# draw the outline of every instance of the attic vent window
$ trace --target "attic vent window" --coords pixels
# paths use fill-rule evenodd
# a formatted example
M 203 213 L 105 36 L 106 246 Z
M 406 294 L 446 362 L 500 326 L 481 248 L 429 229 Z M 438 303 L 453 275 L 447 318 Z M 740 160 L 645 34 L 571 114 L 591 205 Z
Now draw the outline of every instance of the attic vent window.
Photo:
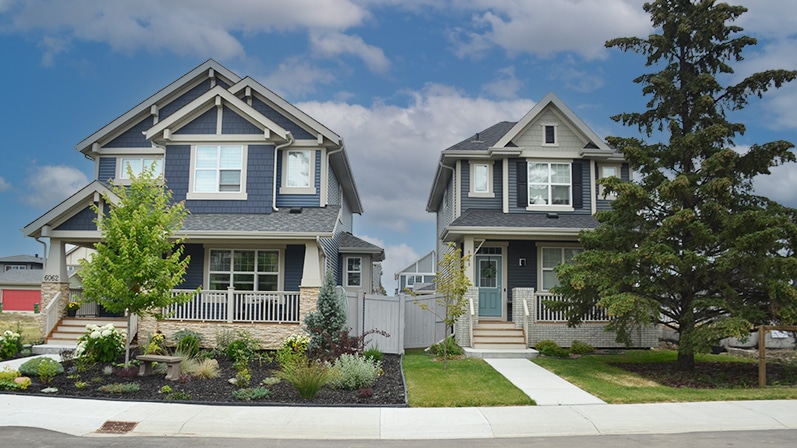
M 476 133 L 474 138 L 473 142 L 482 142 L 482 140 L 480 138 L 480 133 Z
M 550 212 L 546 214 L 546 217 L 549 219 L 558 219 L 559 217 L 558 213 Z
M 301 214 L 302 212 L 302 208 L 296 207 L 295 208 L 291 208 L 289 211 L 290 214 Z

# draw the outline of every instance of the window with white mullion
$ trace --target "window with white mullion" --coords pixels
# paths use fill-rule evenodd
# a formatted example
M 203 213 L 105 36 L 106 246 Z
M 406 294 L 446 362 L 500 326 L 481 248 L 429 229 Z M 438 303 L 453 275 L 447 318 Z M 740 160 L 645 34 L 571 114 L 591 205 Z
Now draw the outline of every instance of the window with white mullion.
M 361 286 L 362 280 L 362 258 L 358 257 L 348 257 L 346 263 L 346 282 L 347 286 L 353 286 L 357 287 Z
M 572 200 L 571 163 L 543 162 L 528 162 L 528 195 L 529 205 L 552 205 L 571 206 Z
M 203 146 L 196 146 L 196 156 L 194 164 L 194 192 L 199 193 L 241 192 L 242 188 L 243 148 L 239 146 Z
M 117 178 L 121 180 L 130 180 L 130 172 L 132 172 L 133 176 L 137 176 L 141 174 L 143 170 L 151 170 L 154 175 L 158 176 L 162 175 L 163 169 L 163 163 L 161 158 L 155 157 L 134 156 L 132 157 L 124 157 L 120 158 L 119 171 Z
M 571 247 L 542 247 L 540 251 L 540 270 L 541 272 L 539 290 L 547 291 L 554 287 L 560 285 L 554 269 L 561 264 L 568 262 L 578 253 L 583 252 L 583 248 Z
M 211 290 L 225 290 L 232 285 L 236 290 L 245 291 L 279 291 L 279 252 L 275 250 L 210 250 L 209 281 Z

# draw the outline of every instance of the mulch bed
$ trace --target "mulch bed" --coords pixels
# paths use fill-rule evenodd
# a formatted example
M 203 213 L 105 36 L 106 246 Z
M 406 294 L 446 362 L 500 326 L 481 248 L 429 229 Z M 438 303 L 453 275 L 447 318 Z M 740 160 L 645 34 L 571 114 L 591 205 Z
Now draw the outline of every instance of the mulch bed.
M 377 379 L 370 397 L 357 390 L 342 390 L 323 387 L 313 399 L 302 399 L 292 385 L 284 380 L 267 388 L 272 391 L 269 396 L 257 401 L 246 402 L 234 399 L 232 392 L 239 388 L 229 382 L 237 373 L 227 358 L 218 359 L 221 375 L 214 379 L 201 379 L 191 378 L 184 381 L 171 381 L 164 378 L 164 374 L 126 377 L 122 368 L 114 367 L 114 373 L 107 375 L 103 373 L 103 365 L 98 365 L 86 372 L 75 373 L 69 361 L 63 363 L 67 373 L 56 376 L 49 385 L 43 385 L 37 377 L 31 377 L 32 385 L 26 390 L 12 392 L 19 394 L 30 394 L 63 397 L 95 398 L 120 400 L 173 402 L 231 405 L 299 405 L 322 406 L 406 406 L 404 381 L 402 376 L 400 355 L 385 354 L 381 363 L 384 374 Z M 251 380 L 250 387 L 260 386 L 262 380 L 275 374 L 280 367 L 275 361 L 261 364 L 256 360 L 250 363 Z M 141 390 L 122 394 L 104 393 L 97 389 L 102 385 L 132 382 L 139 384 Z M 168 384 L 174 392 L 183 392 L 191 396 L 190 400 L 171 401 L 160 389 Z M 57 388 L 58 392 L 51 394 L 42 394 L 41 390 L 47 387 Z M 88 383 L 87 387 L 78 388 L 74 385 L 79 381 Z M 138 366 L 133 371 L 138 373 Z M 73 377 L 69 378 L 70 371 Z
M 610 363 L 612 365 L 640 375 L 659 384 L 671 387 L 680 388 L 710 389 L 721 388 L 744 388 L 757 387 L 759 383 L 757 363 L 737 362 L 696 362 L 695 370 L 691 372 L 679 371 L 675 362 L 663 362 L 661 363 Z M 797 386 L 797 363 L 767 362 L 767 385 Z

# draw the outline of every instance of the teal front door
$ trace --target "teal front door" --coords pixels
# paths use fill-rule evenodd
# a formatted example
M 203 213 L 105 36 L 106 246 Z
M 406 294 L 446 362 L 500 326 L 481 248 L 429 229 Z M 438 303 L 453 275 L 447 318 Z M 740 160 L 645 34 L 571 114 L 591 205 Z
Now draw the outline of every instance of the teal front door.
M 503 308 L 502 303 L 502 284 L 501 255 L 476 255 L 476 285 L 479 289 L 479 317 L 501 317 Z

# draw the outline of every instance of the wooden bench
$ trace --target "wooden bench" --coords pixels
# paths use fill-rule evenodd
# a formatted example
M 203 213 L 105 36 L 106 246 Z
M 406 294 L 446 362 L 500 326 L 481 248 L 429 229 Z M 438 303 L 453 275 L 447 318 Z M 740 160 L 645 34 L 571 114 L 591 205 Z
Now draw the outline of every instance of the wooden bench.
M 166 379 L 175 381 L 180 379 L 180 365 L 183 358 L 179 356 L 149 355 L 140 355 L 135 358 L 140 362 L 140 366 L 138 375 L 141 376 L 149 375 L 153 374 L 153 362 L 166 363 L 167 367 Z

